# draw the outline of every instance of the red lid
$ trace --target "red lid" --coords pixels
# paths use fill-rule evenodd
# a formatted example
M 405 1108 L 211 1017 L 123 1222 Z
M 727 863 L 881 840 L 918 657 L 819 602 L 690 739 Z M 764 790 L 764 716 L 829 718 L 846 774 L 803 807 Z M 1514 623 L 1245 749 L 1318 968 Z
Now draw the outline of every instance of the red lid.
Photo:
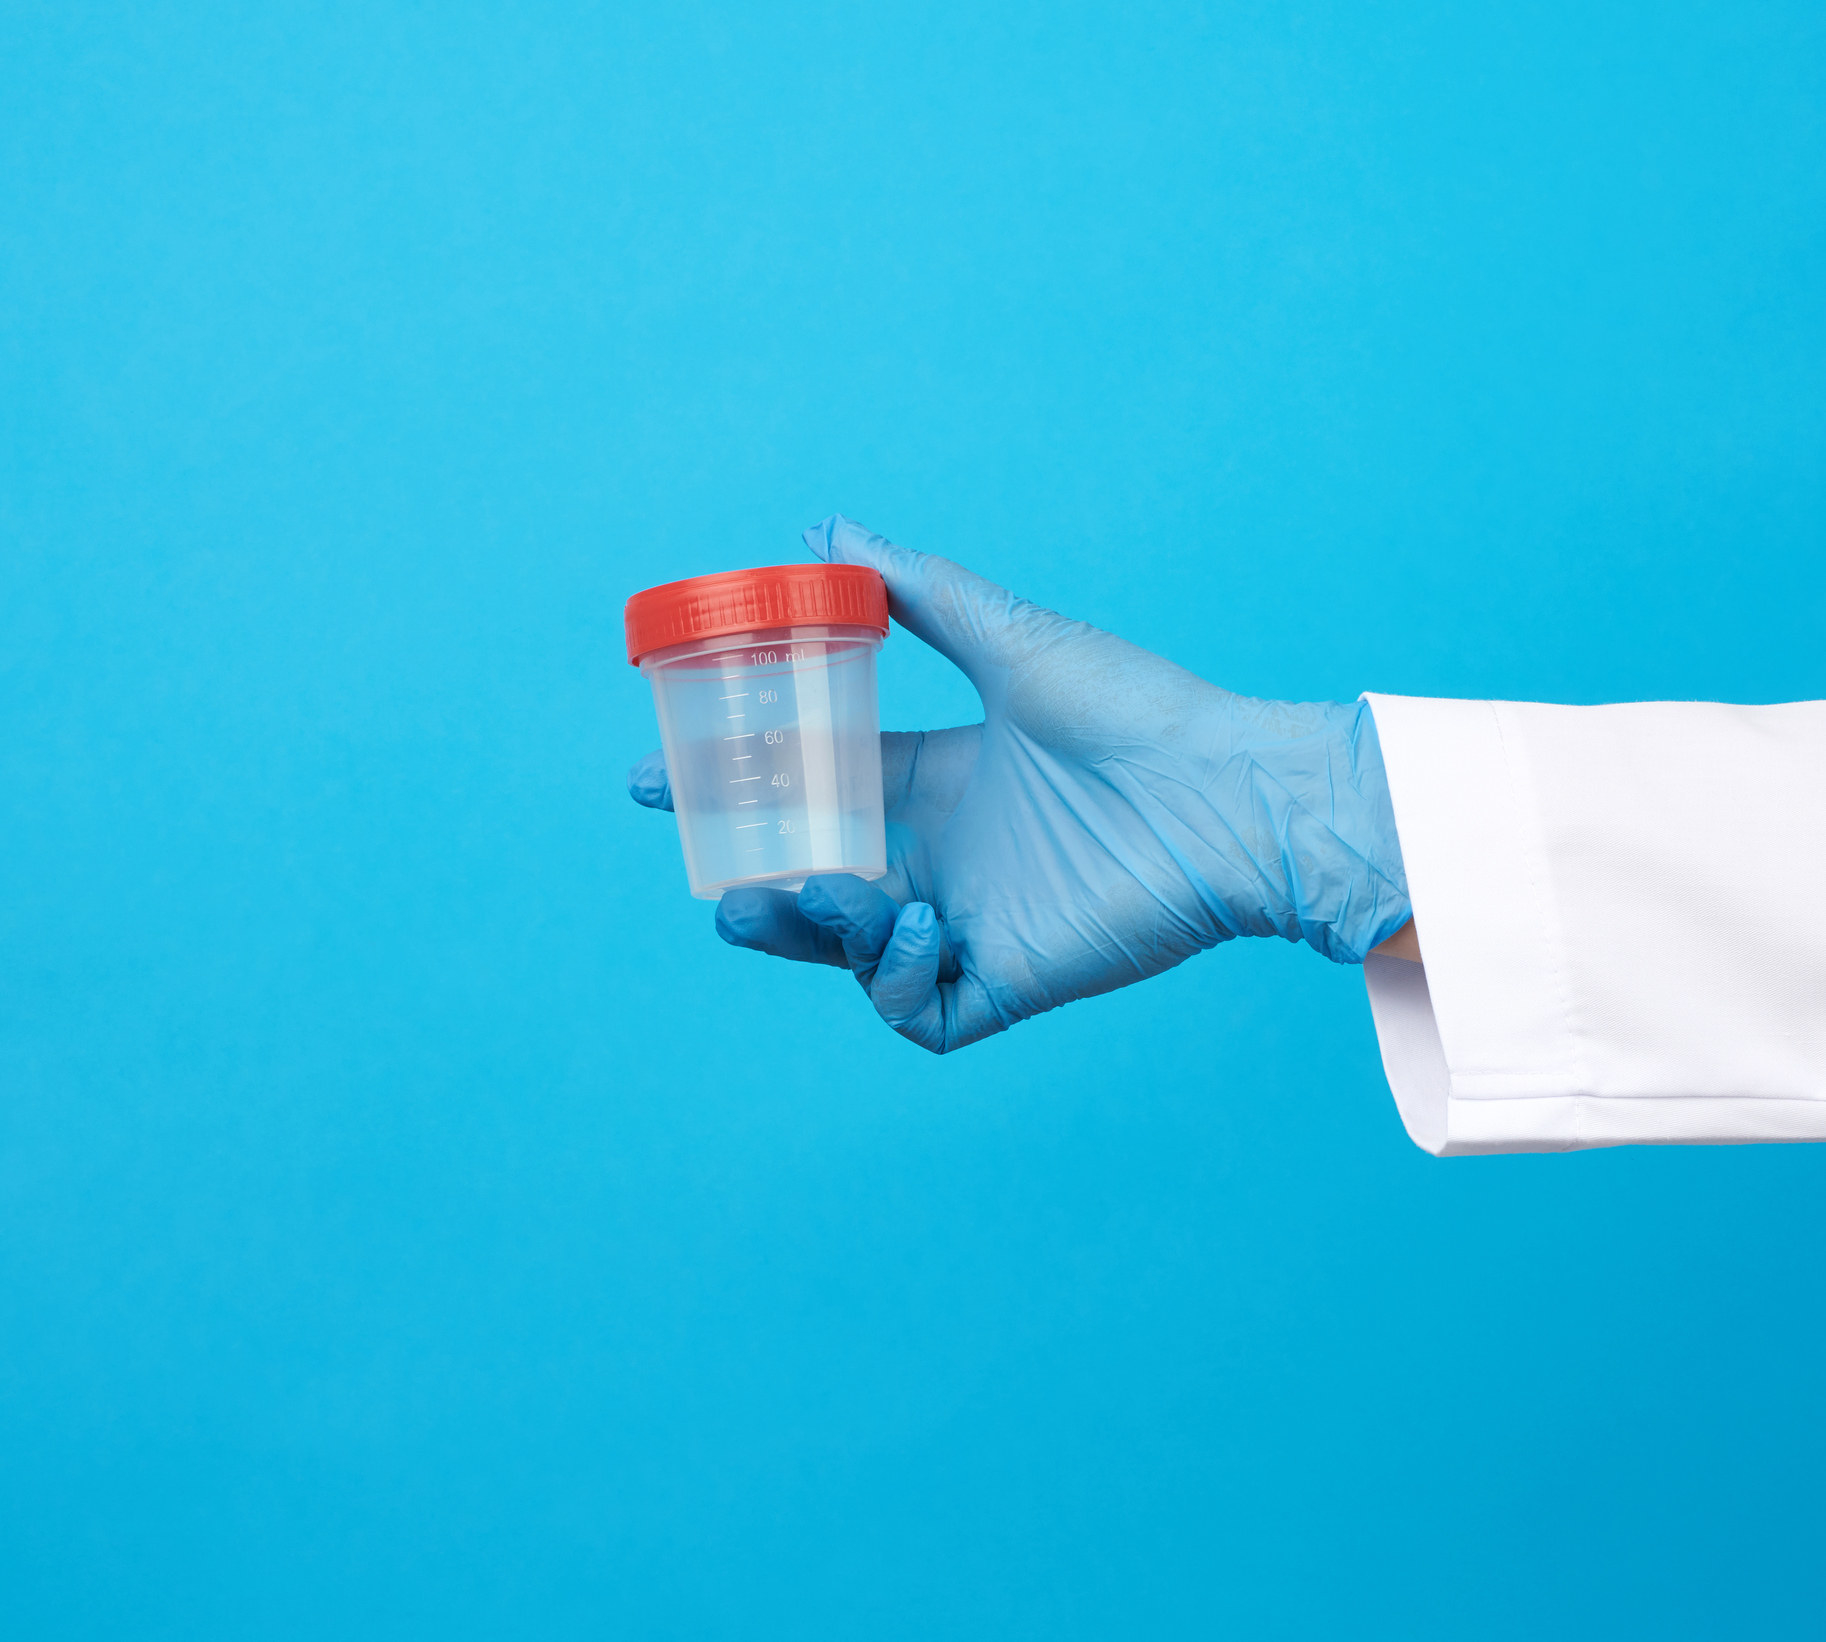
M 645 653 L 696 639 L 803 624 L 863 626 L 887 633 L 889 620 L 886 586 L 879 572 L 865 566 L 815 563 L 765 567 L 703 576 L 654 587 L 635 594 L 623 607 L 628 658 L 635 665 Z

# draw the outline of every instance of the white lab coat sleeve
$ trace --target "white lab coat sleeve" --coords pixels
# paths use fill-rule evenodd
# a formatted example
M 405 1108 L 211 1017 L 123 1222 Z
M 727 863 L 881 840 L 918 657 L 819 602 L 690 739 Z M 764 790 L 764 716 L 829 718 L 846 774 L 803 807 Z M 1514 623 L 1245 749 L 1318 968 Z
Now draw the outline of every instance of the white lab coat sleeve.
M 1364 968 L 1385 1070 L 1410 1137 L 1436 1155 L 1584 1148 L 1631 1143 L 1714 1143 L 1826 1139 L 1826 701 L 1755 707 L 1680 702 L 1580 707 L 1372 696 L 1424 963 L 1372 956 Z

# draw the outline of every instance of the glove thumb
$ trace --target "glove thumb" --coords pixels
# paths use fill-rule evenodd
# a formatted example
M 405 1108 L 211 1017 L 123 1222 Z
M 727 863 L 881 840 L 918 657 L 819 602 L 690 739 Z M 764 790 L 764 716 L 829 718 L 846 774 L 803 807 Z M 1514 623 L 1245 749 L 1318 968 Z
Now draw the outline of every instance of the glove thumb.
M 838 513 L 803 532 L 811 554 L 825 562 L 864 565 L 877 569 L 887 583 L 891 614 L 902 626 L 951 660 L 981 689 L 984 672 L 1002 659 L 1009 629 L 1034 608 L 997 585 L 944 558 L 902 548 Z

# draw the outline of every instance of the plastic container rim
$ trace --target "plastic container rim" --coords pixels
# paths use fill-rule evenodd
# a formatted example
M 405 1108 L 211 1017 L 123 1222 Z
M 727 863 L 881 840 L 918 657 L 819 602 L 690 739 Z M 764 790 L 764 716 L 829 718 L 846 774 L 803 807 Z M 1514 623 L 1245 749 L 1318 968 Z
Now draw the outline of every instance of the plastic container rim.
M 866 643 L 878 651 L 885 638 L 884 633 L 871 625 L 811 623 L 807 622 L 704 636 L 646 650 L 634 665 L 644 674 L 650 669 L 662 668 L 702 656 L 772 645 L 783 645 L 796 642 L 815 643 L 835 642 Z

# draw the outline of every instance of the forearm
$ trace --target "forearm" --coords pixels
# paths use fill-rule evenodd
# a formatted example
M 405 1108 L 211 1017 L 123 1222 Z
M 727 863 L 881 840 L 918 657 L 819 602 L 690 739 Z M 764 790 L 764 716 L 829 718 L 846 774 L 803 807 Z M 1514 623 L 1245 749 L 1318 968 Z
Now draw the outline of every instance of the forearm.
M 1415 921 L 1411 919 L 1394 934 L 1372 949 L 1371 955 L 1392 957 L 1418 963 L 1423 961 Z

